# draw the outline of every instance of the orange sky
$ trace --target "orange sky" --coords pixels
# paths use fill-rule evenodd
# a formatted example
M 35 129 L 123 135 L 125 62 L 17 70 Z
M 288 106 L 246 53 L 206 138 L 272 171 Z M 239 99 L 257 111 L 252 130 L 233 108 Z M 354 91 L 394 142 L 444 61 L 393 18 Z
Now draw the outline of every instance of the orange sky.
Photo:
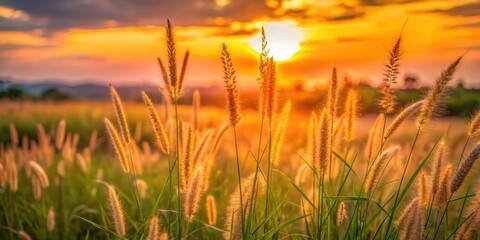
M 25 0 L 7 0 L 0 4 L 0 76 L 34 82 L 44 79 L 57 79 L 72 83 L 77 83 L 87 80 L 116 84 L 159 83 L 156 56 L 165 57 L 164 37 L 165 18 L 171 18 L 175 29 L 180 54 L 188 47 L 192 54 L 187 74 L 186 85 L 203 85 L 220 83 L 222 75 L 220 56 L 221 44 L 226 43 L 229 47 L 242 86 L 255 86 L 258 67 L 258 53 L 253 49 L 258 42 L 258 32 L 261 26 L 265 26 L 272 54 L 288 60 L 279 62 L 279 78 L 282 84 L 287 85 L 302 79 L 309 85 L 322 84 L 327 80 L 333 66 L 337 66 L 341 76 L 350 76 L 353 80 L 368 79 L 376 83 L 381 79 L 382 65 L 386 60 L 387 52 L 405 25 L 402 36 L 404 40 L 401 70 L 401 78 L 407 74 L 417 75 L 423 84 L 428 84 L 452 61 L 469 50 L 456 77 L 464 79 L 468 85 L 480 87 L 480 3 L 476 1 L 404 1 L 346 0 L 342 1 L 326 0 L 322 1 L 300 0 L 279 2 L 272 0 L 265 1 L 227 0 L 191 1 L 181 0 L 173 9 L 188 5 L 183 12 L 179 10 L 160 9 L 158 16 L 153 9 L 144 9 L 136 6 L 128 7 L 122 15 L 116 15 L 116 2 L 112 0 L 93 1 L 83 0 L 71 0 L 72 6 L 58 0 L 47 0 L 57 7 L 52 10 L 40 5 L 32 6 Z M 64 13 L 60 19 L 54 10 Z

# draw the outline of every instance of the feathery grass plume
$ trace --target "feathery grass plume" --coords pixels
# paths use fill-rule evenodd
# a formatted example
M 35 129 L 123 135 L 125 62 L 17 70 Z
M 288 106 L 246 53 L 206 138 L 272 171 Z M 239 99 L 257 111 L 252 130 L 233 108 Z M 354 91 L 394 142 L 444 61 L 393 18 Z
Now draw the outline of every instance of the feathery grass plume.
M 17 130 L 14 124 L 12 123 L 9 124 L 10 137 L 12 145 L 15 149 L 18 146 L 19 142 L 19 138 Z
M 430 192 L 432 196 L 436 195 L 439 188 L 439 182 L 440 176 L 442 172 L 445 161 L 446 163 L 447 155 L 446 144 L 444 139 L 443 138 L 441 142 L 440 142 L 439 146 L 436 150 L 435 154 L 433 158 L 431 167 L 430 167 L 432 183 Z
M 90 136 L 89 142 L 89 146 L 88 144 L 90 150 L 93 151 L 96 149 L 97 145 L 97 140 L 98 134 L 97 130 L 93 130 Z
M 263 91 L 266 93 L 263 93 L 265 102 L 265 106 L 264 106 L 267 118 L 269 125 L 271 125 L 273 121 L 275 113 L 276 113 L 277 101 L 276 77 L 276 63 L 273 58 L 274 57 L 270 57 L 268 60 L 267 71 L 267 77 L 264 82 Z
M 418 183 L 418 194 L 420 201 L 420 206 L 424 208 L 428 207 L 428 206 L 430 199 L 430 194 L 427 189 L 427 177 L 424 171 L 423 171 L 420 173 L 420 177 Z
M 193 150 L 194 146 L 193 145 L 193 129 L 191 125 L 187 123 L 186 130 L 183 136 L 184 140 L 183 149 L 183 154 L 181 162 L 180 160 L 180 165 L 181 179 L 183 187 L 185 190 L 189 185 L 190 181 L 192 172 L 194 170 L 193 159 Z
M 420 100 L 412 104 L 407 107 L 395 117 L 388 127 L 385 131 L 384 136 L 384 140 L 387 140 L 398 128 L 404 121 L 415 114 L 420 110 L 422 106 L 424 101 Z
M 292 102 L 288 101 L 283 108 L 281 112 L 280 117 L 276 126 L 273 141 L 273 146 L 271 156 L 272 156 L 272 160 L 271 160 L 273 165 L 277 165 L 279 161 L 280 156 L 280 152 L 285 137 L 285 133 L 288 125 L 288 123 L 291 107 L 291 103 Z
M 384 151 L 379 157 L 373 164 L 371 169 L 368 173 L 367 180 L 366 178 L 365 185 L 365 192 L 368 193 L 372 193 L 380 179 L 381 174 L 383 170 L 389 159 L 390 159 L 395 156 L 399 148 L 395 147 Z
M 478 229 L 478 226 L 480 222 L 480 194 L 476 193 L 474 197 L 472 203 L 472 204 L 469 209 L 469 210 L 464 213 L 465 217 L 469 217 L 468 218 L 457 231 L 455 239 L 458 240 L 463 240 L 472 239 L 474 231 Z
M 188 188 L 185 193 L 184 202 L 184 209 L 187 222 L 192 222 L 198 210 L 203 193 L 204 175 L 204 171 L 202 166 L 198 166 L 195 171 L 188 186 Z
M 307 161 L 316 171 L 320 170 L 318 168 L 318 140 L 317 136 L 318 128 L 318 118 L 315 112 L 313 111 L 312 110 L 309 124 L 307 138 Z
M 120 128 L 123 139 L 125 143 L 129 144 L 131 140 L 130 130 L 129 129 L 127 120 L 121 99 L 115 88 L 114 88 L 112 84 L 110 84 L 110 91 L 115 111 Z
M 318 167 L 317 172 L 320 176 L 324 176 L 326 173 L 328 165 L 330 160 L 331 152 L 331 136 L 330 125 L 331 123 L 329 114 L 327 109 L 324 107 L 322 110 L 319 121 L 318 128 L 317 136 L 318 140 Z
M 82 154 L 78 153 L 77 152 L 76 157 L 77 163 L 83 173 L 88 173 L 89 169 L 88 168 L 87 162 L 83 156 Z
M 164 153 L 168 155 L 171 153 L 171 149 L 169 140 L 167 134 L 155 108 L 152 102 L 148 96 L 145 92 L 142 92 L 141 94 L 145 104 L 146 105 L 148 110 L 151 123 L 154 130 L 155 136 L 155 140 L 157 144 Z
M 417 119 L 417 125 L 418 129 L 422 129 L 424 125 L 442 105 L 446 94 L 446 86 L 452 79 L 457 67 L 461 60 L 463 56 L 454 61 L 446 70 L 444 70 L 441 74 L 436 80 L 433 86 L 429 91 L 425 97 L 421 109 L 420 113 Z
M 166 42 L 168 57 L 168 72 L 160 58 L 157 58 L 162 74 L 165 85 L 170 95 L 175 102 L 180 98 L 183 92 L 183 83 L 185 75 L 186 69 L 187 64 L 189 56 L 189 51 L 187 50 L 184 57 L 180 74 L 179 78 L 177 75 L 176 50 L 174 33 L 171 24 L 169 20 L 167 20 L 166 35 Z
M 112 219 L 114 223 L 115 227 L 115 231 L 118 235 L 123 236 L 127 235 L 126 234 L 126 230 L 125 221 L 124 210 L 123 206 L 118 197 L 115 188 L 109 184 L 108 189 L 108 198 L 109 206 L 111 211 Z
M 34 197 L 35 200 L 40 200 L 42 191 L 42 187 L 38 178 L 37 177 L 33 177 L 32 180 L 32 190 Z
M 259 68 L 260 76 L 257 80 L 259 85 L 259 106 L 260 114 L 263 118 L 266 114 L 266 109 L 265 105 L 267 101 L 265 96 L 266 92 L 264 88 L 266 86 L 266 82 L 268 71 L 267 73 L 268 67 L 268 55 L 269 51 L 267 48 L 267 42 L 265 32 L 263 26 L 262 27 L 261 32 L 262 40 L 262 44 L 261 42 L 262 48 L 261 53 L 259 56 L 259 63 L 260 61 Z
M 359 98 L 358 91 L 353 89 L 349 89 L 347 96 L 347 99 L 345 109 L 346 118 L 345 137 L 346 141 L 350 143 L 353 138 L 355 133 L 355 122 L 358 116 L 358 104 Z
M 380 149 L 382 142 L 382 131 L 384 126 L 385 120 L 385 115 L 381 112 L 376 119 L 370 131 L 368 139 L 366 151 L 366 155 L 368 159 L 371 159 L 376 156 L 374 156 Z
M 160 235 L 160 240 L 168 240 L 169 238 L 169 236 L 167 232 L 162 232 Z
M 160 240 L 160 221 L 158 217 L 156 216 L 152 216 L 154 217 L 151 217 L 148 223 L 148 234 L 146 238 L 148 240 Z
M 399 63 L 401 55 L 401 36 L 399 36 L 396 41 L 392 49 L 389 53 L 389 59 L 385 66 L 384 78 L 383 79 L 384 85 L 382 89 L 382 99 L 380 100 L 380 104 L 384 111 L 388 114 L 393 112 L 396 104 L 397 98 L 395 94 L 396 90 L 394 85 L 397 83 L 397 79 L 399 72 Z
M 336 222 L 337 226 L 341 226 L 343 222 L 347 217 L 346 207 L 344 202 L 340 202 L 337 209 L 337 216 Z
M 238 123 L 240 119 L 240 109 L 239 94 L 237 85 L 235 69 L 234 69 L 232 61 L 226 45 L 223 43 L 222 54 L 221 58 L 223 63 L 224 74 L 224 78 L 225 86 L 227 94 L 227 106 L 229 113 L 229 119 L 231 127 L 235 127 Z
M 303 164 L 298 170 L 295 179 L 295 185 L 299 186 L 306 181 L 308 172 L 310 170 L 310 166 L 307 164 Z
M 192 158 L 193 166 L 196 166 L 203 161 L 209 152 L 212 138 L 214 130 L 213 129 L 209 129 L 203 134 L 201 138 L 196 145 L 196 147 Z
M 35 174 L 39 181 L 42 187 L 43 188 L 47 188 L 49 185 L 49 181 L 48 176 L 44 170 L 38 163 L 31 161 L 29 161 L 29 165 L 31 166 L 35 173 Z
M 19 237 L 23 240 L 32 240 L 32 239 L 29 234 L 28 235 L 25 231 L 21 230 L 19 231 L 18 232 Z
M 51 232 L 54 230 L 55 226 L 55 213 L 53 209 L 54 208 L 49 208 L 48 214 L 47 217 L 47 229 L 50 233 Z
M 65 120 L 62 119 L 58 124 L 56 134 L 55 142 L 57 150 L 60 150 L 62 147 L 64 141 L 66 128 L 66 124 Z
M 443 171 L 441 177 L 440 175 L 439 184 L 439 188 L 437 192 L 434 200 L 433 207 L 439 209 L 449 200 L 449 197 L 452 192 L 450 189 L 450 182 L 452 174 L 452 167 L 451 165 L 447 165 L 447 166 Z
M 332 77 L 329 85 L 327 101 L 327 108 L 331 117 L 334 118 L 336 115 L 337 106 L 338 98 L 338 87 L 337 72 L 335 67 L 334 66 L 332 73 Z
M 148 185 L 143 179 L 136 179 L 136 185 L 138 190 L 139 196 L 143 199 L 145 199 L 147 195 Z
M 117 131 L 110 121 L 106 118 L 105 117 L 104 121 L 110 140 L 110 141 L 114 148 L 118 159 L 120 161 L 123 171 L 126 173 L 130 172 L 130 165 L 129 165 L 127 156 L 125 152 L 125 148 L 121 139 Z
M 415 215 L 417 214 L 419 207 L 419 198 L 415 198 L 411 200 L 411 201 L 405 208 L 404 210 L 398 219 L 395 224 L 399 230 L 399 239 L 407 239 L 409 231 L 411 233 L 413 223 L 415 220 Z
M 201 102 L 200 93 L 198 90 L 195 90 L 193 94 L 192 101 L 192 120 L 193 128 L 196 130 L 198 130 L 199 126 L 199 111 Z
M 206 199 L 206 208 L 208 223 L 210 225 L 216 225 L 217 219 L 217 214 L 215 198 L 211 195 L 208 195 Z
M 468 128 L 468 134 L 470 137 L 479 136 L 480 134 L 480 109 L 478 110 L 477 110 L 475 114 L 471 120 L 469 125 Z
M 243 239 L 242 226 L 241 222 L 242 218 L 240 209 L 243 209 L 244 209 L 244 219 L 248 219 L 249 215 L 249 211 L 248 210 L 252 201 L 252 191 L 255 187 L 255 196 L 258 197 L 262 196 L 265 192 L 266 188 L 266 184 L 264 178 L 260 177 L 257 178 L 255 185 L 254 184 L 254 174 L 251 174 L 249 177 L 245 178 L 241 181 L 243 206 L 241 208 L 240 197 L 240 190 L 238 186 L 232 195 L 230 196 L 227 209 L 226 210 L 224 240 L 239 240 Z
M 458 190 L 468 174 L 471 170 L 475 162 L 477 161 L 480 156 L 480 142 L 477 142 L 473 149 L 471 151 L 467 158 L 463 159 L 458 166 L 453 175 L 451 183 L 450 188 L 451 193 L 455 193 Z
M 478 207 L 476 210 L 468 215 L 469 217 L 461 226 L 457 231 L 456 233 L 455 240 L 466 240 L 473 239 L 472 236 L 474 232 L 478 227 L 480 217 L 478 211 L 479 213 Z

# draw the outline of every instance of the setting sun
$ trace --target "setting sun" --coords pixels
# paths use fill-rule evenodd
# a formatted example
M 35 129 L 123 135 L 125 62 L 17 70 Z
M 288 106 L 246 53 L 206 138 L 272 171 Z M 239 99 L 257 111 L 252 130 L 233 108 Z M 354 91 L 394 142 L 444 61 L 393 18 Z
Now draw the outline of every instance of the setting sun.
M 264 24 L 266 35 L 271 36 L 273 40 L 269 42 L 269 51 L 271 55 L 277 62 L 281 61 L 285 61 L 291 59 L 296 53 L 300 51 L 300 43 L 305 39 L 300 29 L 296 26 L 295 22 L 291 21 L 283 21 L 281 22 L 269 22 Z M 261 32 L 251 38 L 249 44 L 252 49 L 258 53 L 262 52 L 261 51 Z

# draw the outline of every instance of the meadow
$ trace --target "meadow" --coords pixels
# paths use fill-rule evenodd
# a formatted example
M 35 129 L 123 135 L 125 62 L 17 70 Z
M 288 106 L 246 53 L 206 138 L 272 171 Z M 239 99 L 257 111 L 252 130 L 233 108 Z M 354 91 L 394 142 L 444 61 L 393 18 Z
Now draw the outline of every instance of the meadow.
M 442 117 L 442 107 L 448 98 L 448 85 L 462 61 L 453 59 L 421 99 L 412 99 L 410 104 L 402 109 L 397 106 L 396 83 L 401 53 L 401 37 L 391 48 L 385 67 L 384 85 L 378 95 L 379 113 L 361 113 L 361 96 L 355 87 L 342 85 L 333 68 L 324 100 L 308 107 L 293 104 L 276 90 L 277 79 L 274 59 L 269 56 L 267 36 L 263 35 L 263 50 L 260 56 L 258 109 L 242 109 L 242 93 L 238 89 L 234 62 L 225 44 L 222 53 L 225 87 L 225 108 L 202 106 L 202 96 L 194 91 L 191 103 L 179 105 L 179 100 L 184 98 L 183 79 L 187 71 L 188 51 L 178 65 L 172 27 L 168 24 L 166 46 L 168 55 L 158 59 L 165 87 L 152 103 L 148 94 L 138 93 L 145 103 L 123 101 L 113 85 L 109 87 L 113 102 L 54 102 L 0 101 L 0 129 L 3 141 L 0 150 L 0 236 L 4 239 L 363 239 L 478 239 L 480 198 L 476 191 L 477 161 L 480 155 L 480 112 L 470 112 L 471 117 Z

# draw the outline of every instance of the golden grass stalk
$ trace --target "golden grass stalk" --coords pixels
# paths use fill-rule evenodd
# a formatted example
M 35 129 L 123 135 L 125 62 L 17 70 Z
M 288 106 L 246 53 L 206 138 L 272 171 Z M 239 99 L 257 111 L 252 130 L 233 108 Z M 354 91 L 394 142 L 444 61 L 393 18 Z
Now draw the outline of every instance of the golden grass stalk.
M 280 157 L 280 153 L 285 136 L 286 128 L 287 130 L 288 123 L 291 107 L 291 103 L 289 100 L 285 105 L 282 110 L 276 127 L 275 130 L 273 141 L 272 151 L 271 155 L 272 159 L 271 160 L 273 165 L 277 165 L 279 161 Z
M 54 208 L 50 208 L 48 212 L 47 219 L 47 229 L 50 233 L 51 232 L 55 229 L 55 213 L 53 209 Z
M 439 188 L 439 182 L 438 180 L 440 179 L 443 167 L 447 159 L 447 155 L 446 144 L 444 140 L 442 140 L 439 145 L 438 149 L 437 149 L 432 161 L 432 164 L 430 168 L 432 181 L 430 193 L 434 196 L 436 195 Z
M 313 111 L 312 111 L 309 123 L 307 138 L 307 161 L 312 167 L 318 171 L 318 140 L 317 136 L 318 130 L 318 118 L 315 112 Z
M 63 160 L 58 161 L 57 166 L 57 174 L 61 177 L 65 177 L 66 173 L 65 164 L 65 160 L 61 159 Z
M 347 217 L 347 213 L 345 204 L 344 202 L 340 202 L 337 209 L 337 217 L 336 222 L 337 226 L 341 226 L 344 221 Z
M 415 198 L 411 200 L 411 201 L 406 207 L 396 222 L 396 226 L 397 226 L 399 230 L 399 234 L 398 238 L 401 239 L 408 239 L 409 236 L 413 235 L 414 226 L 416 215 L 418 215 L 419 205 L 419 198 Z
M 18 146 L 19 142 L 19 138 L 17 130 L 14 124 L 12 123 L 9 124 L 10 137 L 12 145 L 15 149 Z
M 347 96 L 347 99 L 345 107 L 346 122 L 345 133 L 345 139 L 347 142 L 351 142 L 355 134 L 356 126 L 356 122 L 358 115 L 358 104 L 359 98 L 358 91 L 353 89 L 349 89 Z
M 129 129 L 127 119 L 125 113 L 120 96 L 118 94 L 115 88 L 110 84 L 110 91 L 115 111 L 120 128 L 123 139 L 125 143 L 129 144 L 131 140 L 130 130 Z
M 154 130 L 155 141 L 159 147 L 165 154 L 169 155 L 171 152 L 170 142 L 164 127 L 152 102 L 148 96 L 145 92 L 142 92 L 142 97 L 146 106 L 148 110 L 151 123 Z
M 345 114 L 342 114 L 340 118 L 335 122 L 338 122 L 334 125 L 333 136 L 332 134 L 333 141 L 332 146 L 334 150 L 339 151 L 342 141 L 342 133 L 344 130 L 344 126 Z
M 455 193 L 460 187 L 463 182 L 471 170 L 474 164 L 478 159 L 480 156 L 480 142 L 477 142 L 473 149 L 471 151 L 467 158 L 463 159 L 458 166 L 453 175 L 451 183 L 450 188 L 451 193 Z
M 191 177 L 192 172 L 194 169 L 193 161 L 192 159 L 194 145 L 193 147 L 193 129 L 192 127 L 189 123 L 186 127 L 187 130 L 185 132 L 183 136 L 184 137 L 183 152 L 182 161 L 180 161 L 180 167 L 182 186 L 186 189 L 189 185 Z
M 270 127 L 272 123 L 276 112 L 277 102 L 276 76 L 276 64 L 272 56 L 268 59 L 267 72 L 267 77 L 264 81 L 264 85 L 262 88 L 264 92 L 263 94 L 265 103 L 264 104 L 265 111 L 268 123 L 269 123 Z
M 266 96 L 266 91 L 265 90 L 268 72 L 268 59 L 269 59 L 268 55 L 269 51 L 267 48 L 267 40 L 265 34 L 265 32 L 263 26 L 261 30 L 262 42 L 262 50 L 260 55 L 259 56 L 259 63 L 260 61 L 259 68 L 260 76 L 257 80 L 259 85 L 260 90 L 259 93 L 259 108 L 261 116 L 264 117 L 266 114 L 266 105 L 267 101 Z
M 224 78 L 225 86 L 227 94 L 227 106 L 229 113 L 229 118 L 230 124 L 233 128 L 237 125 L 240 119 L 240 102 L 238 89 L 237 85 L 235 69 L 234 69 L 232 61 L 226 45 L 223 43 L 222 54 L 222 58 L 224 73 Z
M 477 110 L 475 114 L 471 120 L 468 127 L 468 134 L 470 137 L 479 136 L 480 134 L 480 110 Z
M 370 131 L 367 143 L 366 154 L 367 158 L 370 159 L 376 157 L 373 155 L 377 154 L 380 149 L 382 142 L 383 138 L 382 137 L 382 133 L 385 121 L 385 115 L 381 112 L 376 119 Z
M 317 172 L 320 176 L 324 176 L 326 173 L 328 165 L 330 160 L 331 152 L 331 136 L 330 125 L 331 123 L 329 114 L 327 109 L 324 107 L 322 110 L 320 117 L 318 131 L 317 135 L 318 141 L 318 167 Z
M 418 129 L 422 129 L 422 128 L 433 115 L 435 111 L 437 111 L 441 106 L 446 94 L 446 86 L 452 79 L 457 67 L 461 60 L 463 56 L 454 61 L 446 70 L 444 70 L 441 74 L 436 80 L 433 86 L 429 91 L 425 97 L 421 109 L 420 113 L 417 119 L 417 125 Z
M 206 199 L 206 210 L 208 222 L 209 225 L 216 225 L 217 219 L 217 214 L 215 198 L 211 195 L 208 195 Z
M 35 174 L 39 181 L 42 187 L 43 188 L 47 188 L 49 185 L 49 181 L 48 176 L 42 167 L 37 163 L 33 161 L 29 161 L 29 165 L 31 166 L 35 173 Z
M 329 113 L 332 118 L 336 116 L 338 97 L 338 87 L 337 72 L 335 67 L 334 66 L 332 73 L 332 77 L 329 85 L 327 101 L 327 108 L 329 112 Z
M 187 65 L 189 56 L 189 51 L 187 50 L 184 57 L 182 67 L 180 72 L 180 76 L 177 76 L 176 49 L 176 45 L 174 33 L 173 29 L 169 20 L 167 20 L 166 35 L 166 41 L 168 60 L 168 72 L 160 58 L 157 58 L 162 74 L 163 79 L 167 90 L 174 101 L 177 102 L 183 93 L 183 84 Z
M 90 136 L 89 142 L 89 146 L 88 144 L 90 150 L 93 151 L 96 149 L 97 145 L 97 140 L 98 134 L 97 130 L 93 130 Z
M 148 188 L 148 184 L 142 179 L 136 179 L 136 184 L 140 198 L 145 199 L 147 195 Z
M 212 138 L 214 130 L 213 129 L 209 129 L 203 134 L 201 138 L 196 145 L 195 151 L 193 154 L 192 163 L 193 161 L 193 166 L 196 166 L 203 161 L 209 152 Z
M 376 186 L 384 169 L 385 166 L 390 158 L 394 157 L 399 148 L 395 147 L 387 150 L 382 153 L 379 157 L 373 164 L 371 169 L 368 173 L 367 180 L 366 178 L 365 185 L 365 192 L 368 193 L 372 193 Z
M 123 143 L 117 131 L 110 121 L 106 118 L 104 120 L 108 135 L 109 135 L 110 141 L 113 146 L 118 159 L 120 161 L 123 171 L 126 173 L 130 172 L 130 167 Z
M 188 188 L 185 193 L 184 202 L 184 208 L 186 219 L 189 223 L 192 222 L 198 210 L 203 193 L 204 175 L 204 171 L 202 166 L 196 167 L 196 169 L 188 186 Z
M 418 196 L 420 200 L 420 206 L 424 208 L 427 208 L 430 200 L 430 193 L 428 192 L 427 185 L 428 183 L 426 174 L 423 171 L 420 173 L 420 177 L 418 183 Z
M 21 230 L 17 232 L 19 233 L 18 234 L 20 238 L 20 239 L 25 240 L 32 240 L 32 239 L 29 234 L 28 235 L 25 231 Z
M 124 210 L 123 206 L 118 197 L 114 187 L 110 185 L 109 187 L 108 185 L 108 198 L 109 206 L 111 211 L 112 219 L 114 223 L 115 231 L 118 235 L 123 236 L 127 235 L 126 234 L 126 230 L 125 221 Z
M 450 195 L 452 192 L 450 188 L 451 185 L 450 185 L 452 173 L 452 167 L 451 165 L 447 165 L 447 166 L 443 171 L 440 177 L 439 182 L 439 188 L 435 196 L 433 207 L 438 209 L 442 207 L 449 199 Z
M 469 217 L 456 232 L 455 240 L 466 240 L 473 239 L 473 234 L 478 228 L 479 221 L 480 217 L 478 211 L 479 213 L 478 207 L 476 210 L 468 215 Z
M 226 209 L 225 225 L 224 240 L 239 240 L 243 239 L 242 227 L 241 220 L 242 222 L 242 217 L 240 209 L 245 209 L 244 210 L 244 219 L 248 219 L 249 214 L 248 210 L 252 202 L 252 191 L 255 187 L 255 196 L 258 197 L 264 194 L 266 189 L 266 184 L 264 178 L 258 177 L 254 186 L 254 174 L 252 174 L 247 178 L 246 178 L 241 181 L 242 189 L 242 198 L 243 204 L 242 208 L 241 208 L 240 197 L 240 188 L 237 186 L 236 190 L 232 194 L 229 199 L 227 210 Z
M 199 129 L 199 111 L 201 102 L 200 93 L 198 90 L 195 90 L 193 94 L 192 101 L 192 124 L 194 129 L 197 130 Z
M 42 191 L 42 187 L 40 182 L 38 178 L 37 177 L 33 177 L 32 180 L 32 189 L 35 201 L 36 200 L 40 200 Z
M 223 136 L 227 130 L 229 126 L 228 124 L 224 123 L 215 131 L 215 135 L 213 136 L 211 148 L 212 149 L 211 152 L 212 156 L 215 156 L 218 151 L 221 141 Z
M 397 83 L 397 79 L 399 72 L 399 62 L 401 55 L 401 35 L 396 41 L 392 49 L 389 53 L 389 59 L 385 66 L 384 76 L 383 80 L 384 84 L 382 90 L 382 98 L 380 101 L 380 105 L 384 110 L 387 114 L 393 112 L 396 104 L 397 99 L 395 94 L 396 90 L 394 85 Z
M 57 150 L 59 150 L 61 149 L 64 142 L 65 135 L 66 129 L 66 124 L 65 120 L 61 120 L 58 125 L 57 128 L 55 142 Z
M 149 240 L 160 240 L 160 221 L 158 217 L 156 216 L 152 216 L 154 217 L 151 217 L 148 223 L 148 233 L 146 239 Z
M 7 174 L 5 169 L 3 165 L 2 164 L 1 162 L 0 164 L 0 185 L 3 189 L 6 185 L 7 181 Z
M 399 127 L 404 121 L 418 112 L 421 108 L 423 104 L 423 100 L 414 103 L 410 105 L 397 115 L 390 124 L 385 131 L 384 135 L 384 139 L 387 140 Z
M 82 154 L 78 153 L 76 155 L 77 163 L 83 173 L 88 173 L 89 169 L 88 168 L 87 162 Z

